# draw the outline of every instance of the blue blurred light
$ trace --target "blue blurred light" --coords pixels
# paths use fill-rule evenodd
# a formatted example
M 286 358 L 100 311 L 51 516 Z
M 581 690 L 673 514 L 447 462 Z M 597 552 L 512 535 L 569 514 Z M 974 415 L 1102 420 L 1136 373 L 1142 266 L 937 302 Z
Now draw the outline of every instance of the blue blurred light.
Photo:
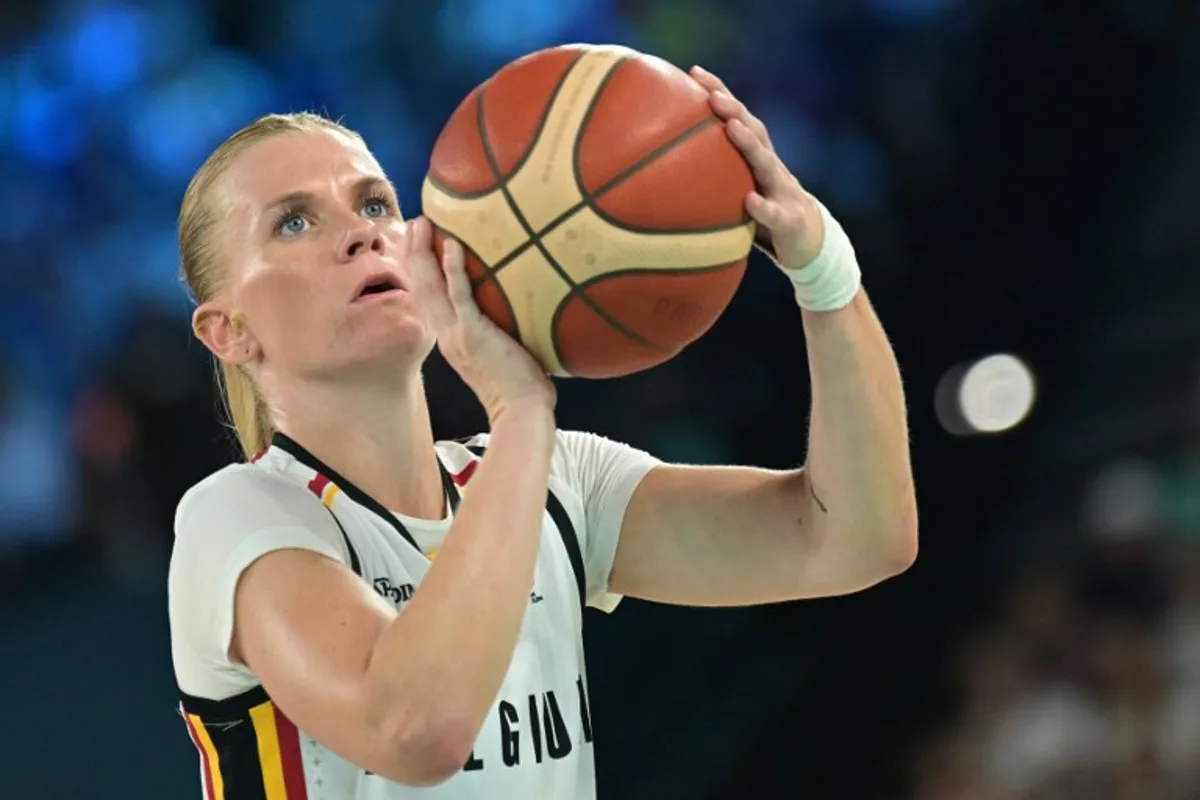
M 175 229 L 175 204 L 162 203 L 156 212 L 149 213 L 135 225 L 131 224 L 121 238 L 119 245 L 127 253 L 126 264 L 127 297 L 148 300 L 162 310 L 183 315 L 190 311 L 191 303 L 179 275 L 179 253 Z
M 446 0 L 439 11 L 439 25 L 448 51 L 469 60 L 490 65 L 496 59 L 511 59 L 537 49 L 560 43 L 567 32 L 577 30 L 592 20 L 604 16 L 609 6 L 608 0 L 510 0 L 501 4 L 490 0 Z
M 417 117 L 410 110 L 412 105 L 399 87 L 387 80 L 376 79 L 358 82 L 353 92 L 341 94 L 345 101 L 335 111 L 345 113 L 345 123 L 360 133 L 379 162 L 395 183 L 402 185 L 406 180 L 420 181 L 427 165 L 429 143 L 423 142 L 416 123 Z
M 294 6 L 280 23 L 287 45 L 309 55 L 309 57 L 347 52 L 366 45 L 373 37 L 377 36 L 385 14 L 391 13 L 388 5 L 377 0 L 307 0 Z M 329 24 L 336 18 L 337 24 Z
M 66 55 L 74 82 L 89 92 L 107 94 L 122 90 L 138 80 L 143 71 L 148 43 L 151 38 L 150 25 L 145 13 L 122 5 L 99 5 L 90 8 L 70 26 L 66 34 Z
M 9 110 L 17 107 L 19 94 L 18 85 L 17 65 L 15 61 L 0 59 L 0 108 Z M 0 154 L 12 147 L 10 142 L 15 126 L 14 115 L 10 113 L 0 113 Z
M 79 154 L 85 138 L 79 115 L 66 91 L 31 82 L 19 88 L 14 116 L 14 138 L 17 151 L 30 160 L 46 166 L 59 166 L 72 162 Z
M 30 178 L 32 174 L 16 169 L 4 171 L 0 185 L 0 242 L 14 244 L 35 234 L 37 224 L 44 221 L 43 216 L 49 200 L 45 182 Z
M 148 170 L 161 179 L 176 183 L 184 183 L 206 156 L 221 140 L 257 116 L 272 111 L 274 93 L 269 76 L 254 62 L 232 53 L 216 51 L 159 91 L 149 91 L 131 117 L 129 125 L 129 145 L 132 155 Z

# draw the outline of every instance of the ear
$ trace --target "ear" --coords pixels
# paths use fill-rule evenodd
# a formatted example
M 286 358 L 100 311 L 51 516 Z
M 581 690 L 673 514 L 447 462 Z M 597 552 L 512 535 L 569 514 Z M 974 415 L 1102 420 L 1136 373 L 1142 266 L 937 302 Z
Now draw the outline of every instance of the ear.
M 254 362 L 262 351 L 243 315 L 233 314 L 216 302 L 210 301 L 199 305 L 193 315 L 193 332 L 220 361 L 237 366 Z

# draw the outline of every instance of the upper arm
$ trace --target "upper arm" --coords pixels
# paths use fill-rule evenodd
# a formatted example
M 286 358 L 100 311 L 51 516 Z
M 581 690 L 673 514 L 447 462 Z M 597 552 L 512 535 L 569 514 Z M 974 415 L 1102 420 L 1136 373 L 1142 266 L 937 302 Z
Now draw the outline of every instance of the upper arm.
M 819 529 L 802 498 L 806 497 L 804 471 L 777 471 L 743 467 L 702 467 L 666 465 L 647 474 L 629 503 L 613 573 L 613 584 L 625 594 L 664 603 L 684 605 L 751 605 L 795 598 L 804 579 L 797 565 L 809 563 Z M 813 594 L 822 593 L 817 576 L 809 575 L 809 587 Z
M 781 471 L 747 467 L 701 467 L 666 465 L 652 471 L 639 485 L 629 504 L 612 573 L 613 590 L 632 596 L 670 604 L 705 606 L 739 606 L 844 594 L 862 590 L 887 576 L 862 570 L 859 555 L 832 526 L 803 469 Z
M 266 554 L 244 572 L 236 593 L 235 653 L 249 666 L 277 705 L 298 726 L 327 747 L 365 768 L 388 775 L 395 757 L 386 751 L 389 738 L 385 710 L 387 698 L 379 697 L 368 669 L 378 638 L 396 613 L 345 565 L 307 550 L 283 549 Z
M 646 474 L 662 462 L 646 452 L 592 433 L 573 431 L 559 431 L 552 478 L 562 479 L 580 499 L 583 515 L 581 543 L 586 583 L 586 603 L 606 611 L 612 611 L 620 599 L 620 592 L 611 587 L 610 578 L 628 504 L 638 485 Z
M 396 613 L 346 566 L 338 528 L 326 509 L 302 487 L 270 474 L 249 471 L 221 476 L 191 492 L 181 503 L 176 520 L 176 544 L 170 578 L 172 632 L 181 679 L 199 670 L 213 675 L 248 668 L 277 706 L 297 725 L 332 750 L 373 771 L 394 772 L 395 755 L 390 752 L 371 712 L 376 709 L 367 670 L 376 640 Z M 197 691 L 181 680 L 181 689 L 192 694 Z

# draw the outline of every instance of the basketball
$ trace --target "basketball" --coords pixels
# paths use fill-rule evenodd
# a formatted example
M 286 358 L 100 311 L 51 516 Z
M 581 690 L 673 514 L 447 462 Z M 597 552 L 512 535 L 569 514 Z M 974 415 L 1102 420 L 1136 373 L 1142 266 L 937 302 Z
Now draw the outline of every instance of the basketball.
M 709 330 L 731 301 L 744 273 L 755 226 L 745 213 L 744 199 L 754 186 L 751 171 L 709 106 L 707 91 L 684 71 L 663 60 L 622 47 L 571 45 L 538 51 L 507 64 L 470 93 L 452 114 L 436 141 L 422 189 L 423 214 L 434 224 L 438 254 L 448 234 L 462 242 L 476 301 L 483 313 L 524 345 L 551 375 L 611 379 L 664 363 Z

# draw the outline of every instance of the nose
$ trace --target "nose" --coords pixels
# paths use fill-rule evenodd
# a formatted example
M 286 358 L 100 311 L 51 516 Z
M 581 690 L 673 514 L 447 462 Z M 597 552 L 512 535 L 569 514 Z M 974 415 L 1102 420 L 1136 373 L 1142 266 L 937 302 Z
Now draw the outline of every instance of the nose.
M 380 254 L 384 253 L 384 240 L 376 226 L 369 221 L 358 217 L 356 221 L 349 224 L 346 230 L 338 249 L 340 259 L 346 261 L 352 260 L 370 251 Z

